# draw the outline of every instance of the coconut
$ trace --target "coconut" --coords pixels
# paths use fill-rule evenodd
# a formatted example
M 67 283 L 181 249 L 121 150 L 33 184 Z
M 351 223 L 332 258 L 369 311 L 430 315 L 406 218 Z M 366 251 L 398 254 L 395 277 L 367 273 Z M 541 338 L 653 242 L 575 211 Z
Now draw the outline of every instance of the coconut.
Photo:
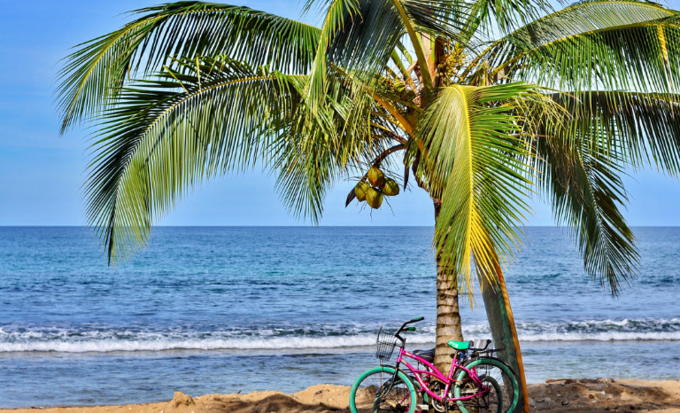
M 355 195 L 357 199 L 359 202 L 363 202 L 366 198 L 366 193 L 369 188 L 370 190 L 370 186 L 366 182 L 362 181 L 356 185 L 354 189 Z
M 399 194 L 400 190 L 399 186 L 396 181 L 390 178 L 385 178 L 385 183 L 383 188 L 382 189 L 383 194 L 387 196 L 395 196 Z
M 383 173 L 380 169 L 376 167 L 373 167 L 368 171 L 367 176 L 369 181 L 372 187 L 381 187 L 383 186 L 385 182 L 385 178 Z
M 380 208 L 383 200 L 383 193 L 378 190 L 373 188 L 369 188 L 366 192 L 366 200 L 368 204 L 371 208 L 376 209 Z

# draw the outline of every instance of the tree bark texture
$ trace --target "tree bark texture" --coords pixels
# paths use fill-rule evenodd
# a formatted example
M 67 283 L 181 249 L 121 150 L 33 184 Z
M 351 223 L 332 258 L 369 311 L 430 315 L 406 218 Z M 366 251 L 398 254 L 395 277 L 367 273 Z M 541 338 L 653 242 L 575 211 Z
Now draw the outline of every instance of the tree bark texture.
M 515 411 L 529 413 L 528 395 L 523 363 L 513 315 L 501 266 L 496 262 L 495 267 L 497 283 L 490 283 L 486 277 L 480 277 L 483 298 L 495 347 L 505 349 L 496 355 L 510 365 L 517 377 L 520 387 L 520 399 Z
M 437 276 L 436 280 L 437 296 L 436 342 L 434 365 L 444 374 L 448 374 L 451 366 L 451 355 L 455 351 L 446 343 L 451 340 L 463 341 L 461 319 L 459 311 L 459 297 L 452 273 L 441 264 L 441 258 L 438 254 L 436 258 L 437 266 Z M 441 203 L 438 199 L 434 199 L 435 215 L 435 221 L 437 220 L 441 207 Z

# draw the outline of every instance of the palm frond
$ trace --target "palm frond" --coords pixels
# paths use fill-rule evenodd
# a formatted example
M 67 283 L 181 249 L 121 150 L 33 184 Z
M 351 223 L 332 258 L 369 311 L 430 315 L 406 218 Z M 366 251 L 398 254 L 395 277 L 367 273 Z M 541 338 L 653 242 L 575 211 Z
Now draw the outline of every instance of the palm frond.
M 594 127 L 589 133 L 565 138 L 555 137 L 540 139 L 537 147 L 538 157 L 544 161 L 539 164 L 536 182 L 552 205 L 556 220 L 560 224 L 566 224 L 573 230 L 586 272 L 603 285 L 608 285 L 613 294 L 617 294 L 621 281 L 628 281 L 635 273 L 639 256 L 634 244 L 635 238 L 619 209 L 627 200 L 627 195 L 620 176 L 625 173 L 623 167 L 625 160 L 618 157 L 609 150 L 606 137 Z
M 336 35 L 328 50 L 328 59 L 343 69 L 357 73 L 366 73 L 369 79 L 376 76 L 376 72 L 382 72 L 382 68 L 386 66 L 397 46 L 397 42 L 404 35 L 405 31 L 401 18 L 392 0 L 357 0 L 357 17 L 348 21 Z
M 680 176 L 680 95 L 668 94 L 652 94 L 614 91 L 582 92 L 577 99 L 570 94 L 561 94 L 553 95 L 555 101 L 564 106 L 577 120 L 570 125 L 572 134 L 588 134 L 594 131 L 605 140 L 607 152 L 636 168 L 651 166 L 672 176 Z
M 380 140 L 373 139 L 371 124 L 371 112 L 374 104 L 372 100 L 368 100 L 366 94 L 355 94 L 351 85 L 332 75 L 329 88 L 324 95 L 324 101 L 312 110 L 308 101 L 303 101 L 298 105 L 290 124 L 286 136 L 273 151 L 272 169 L 278 173 L 277 187 L 284 205 L 290 209 L 296 217 L 309 217 L 313 223 L 317 223 L 323 211 L 323 201 L 328 189 L 340 179 L 349 177 L 352 170 L 356 168 L 362 157 L 369 156 L 381 147 Z M 301 95 L 305 95 L 306 83 L 293 82 Z
M 526 80 L 548 87 L 576 92 L 592 90 L 624 90 L 642 92 L 666 92 L 674 90 L 680 80 L 680 54 L 667 52 L 680 50 L 680 14 L 652 3 L 624 0 L 620 1 L 591 1 L 583 2 L 551 14 L 521 28 L 496 42 L 478 58 L 475 65 L 489 58 L 496 69 L 491 75 L 502 74 L 516 80 Z
M 368 131 L 364 135 L 340 130 L 332 137 L 323 132 L 323 127 L 310 130 L 293 128 L 286 139 L 278 148 L 275 154 L 275 162 L 272 168 L 277 172 L 277 189 L 285 206 L 297 217 L 309 217 L 313 223 L 317 223 L 323 212 L 323 204 L 328 191 L 338 180 L 351 178 L 354 171 L 356 176 L 363 174 L 366 169 L 364 159 L 381 152 L 389 140 L 377 138 Z M 330 122 L 336 124 L 340 129 L 344 123 L 343 109 L 336 106 Z M 337 105 L 348 109 L 346 103 Z
M 525 220 L 524 215 L 528 210 L 526 199 L 529 189 L 527 151 L 521 139 L 517 138 L 518 126 L 512 113 L 512 107 L 502 103 L 531 92 L 531 86 L 522 84 L 508 84 L 488 87 L 454 86 L 444 88 L 424 115 L 418 126 L 417 135 L 425 147 L 420 169 L 429 178 L 431 195 L 441 199 L 442 207 L 436 224 L 434 244 L 443 264 L 459 277 L 455 282 L 471 291 L 471 276 L 473 265 L 480 276 L 495 274 L 496 252 L 505 265 L 520 243 L 517 227 Z
M 490 35 L 493 30 L 497 28 L 503 33 L 507 33 L 511 30 L 517 29 L 519 25 L 524 25 L 537 19 L 543 14 L 552 11 L 552 6 L 549 1 L 539 0 L 476 0 L 469 6 L 472 11 L 470 21 L 466 28 L 467 32 L 475 33 L 479 27 L 486 32 L 485 35 Z
M 106 112 L 100 123 L 99 139 L 94 143 L 94 156 L 85 190 L 87 201 L 87 217 L 106 249 L 110 261 L 123 259 L 146 242 L 152 221 L 170 211 L 182 195 L 205 178 L 255 166 L 259 161 L 266 165 L 271 145 L 287 126 L 296 101 L 295 93 L 288 76 L 257 69 L 229 60 L 202 60 L 198 66 L 192 60 L 183 62 L 184 70 L 163 72 L 153 80 L 139 81 L 121 91 L 120 105 Z
M 183 1 L 137 10 L 141 16 L 118 30 L 77 46 L 75 51 L 65 59 L 65 65 L 58 75 L 59 85 L 56 92 L 59 111 L 62 115 L 62 133 L 75 123 L 97 114 L 116 97 L 120 88 L 129 76 L 137 76 L 138 72 L 149 73 L 159 71 L 164 64 L 172 64 L 174 58 L 194 58 L 198 56 L 213 56 L 225 55 L 253 66 L 269 65 L 270 69 L 296 74 L 306 73 L 314 58 L 319 36 L 319 29 L 303 23 L 243 7 L 193 1 Z
M 328 50 L 336 35 L 344 30 L 345 25 L 349 25 L 354 18 L 358 18 L 358 9 L 359 5 L 357 0 L 330 0 L 325 3 L 325 16 L 323 25 L 320 32 L 320 36 L 315 55 L 309 74 L 309 82 L 305 93 L 310 106 L 310 110 L 315 111 L 320 104 L 325 100 L 325 94 L 328 87 L 327 83 L 328 71 Z M 306 7 L 311 7 L 312 1 Z
M 315 64 L 312 92 L 318 97 L 323 91 L 327 63 L 331 62 L 356 76 L 362 76 L 363 83 L 368 83 L 381 74 L 391 58 L 399 51 L 405 50 L 400 41 L 407 34 L 421 67 L 428 67 L 427 60 L 420 35 L 426 34 L 431 38 L 461 39 L 462 26 L 469 13 L 469 8 L 464 2 L 447 0 L 436 2 L 421 0 L 337 0 L 325 3 L 327 9 L 322 38 L 317 55 L 318 64 Z M 429 72 L 422 70 L 423 83 L 431 88 L 433 83 Z

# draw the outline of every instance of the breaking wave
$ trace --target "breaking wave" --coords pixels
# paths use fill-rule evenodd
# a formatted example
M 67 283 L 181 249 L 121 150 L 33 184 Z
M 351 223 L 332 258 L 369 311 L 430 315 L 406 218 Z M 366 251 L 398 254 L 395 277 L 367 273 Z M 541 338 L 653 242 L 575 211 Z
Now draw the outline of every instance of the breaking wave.
M 6 326 L 0 329 L 0 353 L 15 352 L 62 352 L 66 353 L 189 350 L 239 350 L 322 349 L 364 347 L 375 345 L 375 332 L 373 328 L 348 331 L 333 327 L 312 330 L 308 329 L 264 330 L 194 331 L 188 330 L 145 331 L 140 329 L 110 328 L 64 328 L 16 327 Z M 680 318 L 668 319 L 639 319 L 550 322 L 524 322 L 516 324 L 521 341 L 531 342 L 580 341 L 629 341 L 662 340 L 680 341 Z M 425 344 L 434 342 L 434 330 L 432 326 L 424 326 L 419 334 L 408 334 L 407 339 L 410 344 Z M 464 334 L 470 338 L 486 338 L 490 336 L 488 324 L 464 326 Z

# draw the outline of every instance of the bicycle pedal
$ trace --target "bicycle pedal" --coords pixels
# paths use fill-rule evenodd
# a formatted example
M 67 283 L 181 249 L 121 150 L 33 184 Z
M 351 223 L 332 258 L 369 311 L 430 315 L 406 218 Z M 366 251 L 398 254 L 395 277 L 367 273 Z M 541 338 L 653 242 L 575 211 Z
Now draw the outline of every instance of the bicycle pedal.
M 427 411 L 429 409 L 429 405 L 423 404 L 425 405 L 416 405 L 416 409 L 419 410 L 423 410 Z

